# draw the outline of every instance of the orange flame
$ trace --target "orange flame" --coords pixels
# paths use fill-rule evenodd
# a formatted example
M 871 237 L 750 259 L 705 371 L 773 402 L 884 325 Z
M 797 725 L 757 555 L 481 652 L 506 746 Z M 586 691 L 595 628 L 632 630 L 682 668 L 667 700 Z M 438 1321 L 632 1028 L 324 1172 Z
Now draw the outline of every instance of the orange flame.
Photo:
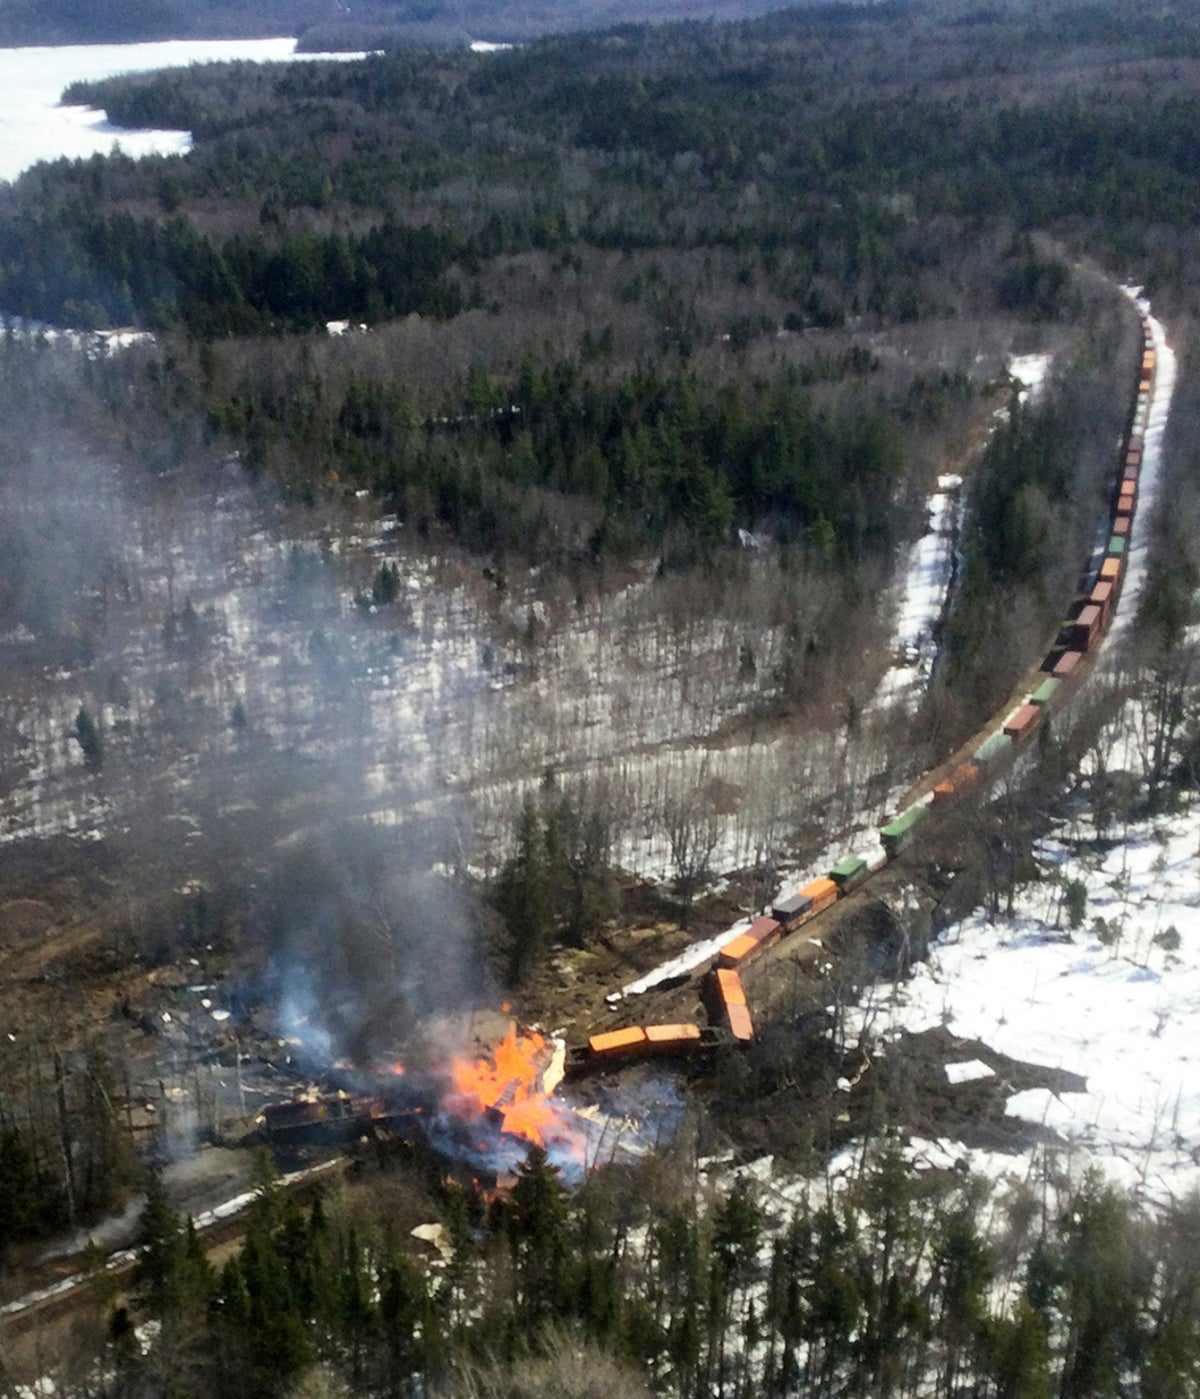
M 449 1066 L 454 1089 L 445 1104 L 460 1117 L 478 1117 L 490 1108 L 502 1114 L 502 1127 L 505 1132 L 544 1146 L 547 1132 L 558 1124 L 557 1113 L 542 1088 L 542 1075 L 549 1051 L 545 1037 L 533 1031 L 523 1032 L 513 1023 L 490 1057 L 475 1060 L 457 1059 Z

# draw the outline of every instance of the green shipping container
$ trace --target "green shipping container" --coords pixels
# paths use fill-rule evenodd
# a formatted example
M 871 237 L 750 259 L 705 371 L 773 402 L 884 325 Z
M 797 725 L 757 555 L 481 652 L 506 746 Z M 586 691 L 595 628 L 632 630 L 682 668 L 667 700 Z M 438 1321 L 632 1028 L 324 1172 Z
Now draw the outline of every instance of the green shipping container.
M 1002 756 L 1010 751 L 1012 747 L 1012 739 L 1007 735 L 999 732 L 990 736 L 975 751 L 973 755 L 975 762 L 985 765 L 996 761 Z
M 1046 705 L 1051 703 L 1057 690 L 1061 686 L 1061 681 L 1052 677 L 1048 677 L 1033 693 L 1030 697 L 1030 703 L 1038 705 Z
M 1124 537 L 1114 535 L 1110 537 L 1106 553 L 1111 556 L 1122 556 L 1125 552 L 1126 541 Z
M 840 861 L 829 871 L 829 877 L 840 886 L 846 884 L 865 872 L 867 865 L 866 858 L 850 856 Z
M 882 842 L 889 856 L 893 856 L 907 844 L 927 814 L 927 807 L 919 806 L 910 809 L 898 817 L 881 831 Z

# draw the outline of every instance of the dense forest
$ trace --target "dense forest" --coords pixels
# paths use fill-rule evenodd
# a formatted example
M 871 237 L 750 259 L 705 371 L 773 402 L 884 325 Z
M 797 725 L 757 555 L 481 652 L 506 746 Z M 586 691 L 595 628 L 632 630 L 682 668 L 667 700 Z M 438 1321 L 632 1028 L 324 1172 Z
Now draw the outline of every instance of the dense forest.
M 42 0 L 4 0 L 0 5 L 0 45 L 138 42 L 164 39 L 301 35 L 301 46 L 313 52 L 364 51 L 399 45 L 465 48 L 472 40 L 517 42 L 548 34 L 586 30 L 619 23 L 739 18 L 772 10 L 773 0 L 595 0 L 407 0 L 207 0 Z
M 848 11 L 798 10 L 734 26 L 624 30 L 490 55 L 379 55 L 360 63 L 259 70 L 236 64 L 79 87 L 69 97 L 103 106 L 119 124 L 188 127 L 198 143 L 187 159 L 104 159 L 39 167 L 0 200 L 0 303 L 31 318 L 93 326 L 139 324 L 182 339 L 146 388 L 147 403 L 187 419 L 302 496 L 337 485 L 370 488 L 409 522 L 497 560 L 555 556 L 585 572 L 654 550 L 667 566 L 713 558 L 743 531 L 779 542 L 781 562 L 868 588 L 917 525 L 921 484 L 990 388 L 967 368 L 959 330 L 913 361 L 905 328 L 987 321 L 1070 327 L 1105 377 L 1129 350 L 1096 285 L 1071 274 L 1072 249 L 1178 294 L 1195 217 L 1193 92 L 1176 76 L 1200 40 L 1194 18 L 1141 19 L 1115 34 L 1087 9 L 976 14 L 898 6 Z M 1053 549 L 1009 550 L 1002 577 L 968 568 L 955 633 L 959 641 L 1048 616 Z M 1096 484 L 1073 473 L 1120 424 L 1103 378 L 1046 432 L 1080 431 L 1037 492 L 1099 501 Z M 953 673 L 971 689 L 972 646 L 957 645 Z M 832 632 L 799 639 L 829 660 L 839 647 Z M 1149 86 L 1133 80 L 1139 63 L 1163 79 Z M 333 321 L 351 330 L 335 342 L 322 332 Z
M 844 969 L 799 991 L 752 1052 L 707 1071 L 677 1152 L 595 1172 L 572 1194 L 538 1150 L 496 1200 L 447 1184 L 441 1164 L 380 1132 L 355 1152 L 345 1185 L 302 1207 L 260 1165 L 242 1247 L 213 1259 L 148 1170 L 171 1154 L 153 1122 L 136 1152 L 130 1066 L 108 1048 L 143 1036 L 153 1065 L 175 1053 L 155 981 L 235 983 L 238 1033 L 278 1044 L 254 1017 L 302 965 L 338 1053 L 391 1048 L 418 1018 L 494 994 L 551 1023 L 570 954 L 601 955 L 636 914 L 686 932 L 711 875 L 718 820 L 752 795 L 706 769 L 676 786 L 634 771 L 648 749 L 793 737 L 803 772 L 770 758 L 766 798 L 724 919 L 771 897 L 778 849 L 803 862 L 873 793 L 912 778 L 967 736 L 1051 641 L 1105 506 L 1141 339 L 1117 280 L 1144 283 L 1186 348 L 1197 307 L 1200 10 L 931 3 L 797 9 L 737 23 L 618 28 L 487 55 L 455 51 L 485 7 L 450 3 L 304 15 L 309 37 L 387 45 L 362 62 L 208 66 L 72 88 L 118 125 L 186 127 L 196 138 L 188 156 L 55 161 L 0 189 L 0 306 L 13 321 L 152 332 L 124 352 L 72 354 L 14 327 L 0 345 L 0 643 L 15 675 L 0 714 L 0 776 L 16 792 L 32 713 L 48 738 L 29 792 L 63 778 L 98 833 L 86 880 L 53 866 L 103 931 L 87 955 L 67 939 L 48 973 L 22 944 L 18 988 L 54 1007 L 0 1046 L 0 1276 L 68 1227 L 93 1224 L 148 1189 L 139 1263 L 127 1294 L 94 1279 L 99 1323 L 56 1361 L 62 1395 L 773 1395 L 1184 1396 L 1196 1387 L 1200 1318 L 1193 1201 L 1159 1214 L 1057 1166 L 1000 1205 L 960 1172 L 912 1169 L 885 1140 L 864 1148 L 843 1194 L 814 1185 L 785 1203 L 710 1161 L 745 1138 L 738 1113 L 756 1106 L 755 1149 L 782 1152 L 797 1175 L 827 1162 L 844 1123 L 817 1149 L 808 1112 L 839 1100 L 828 1019 L 870 974 L 871 957 L 846 940 Z M 1195 585 L 1193 393 L 1185 354 L 1172 500 L 1128 678 L 1154 696 L 1143 803 L 1183 800 L 1196 784 L 1195 694 L 1185 642 Z M 884 606 L 899 552 L 923 533 L 930 488 L 949 469 L 967 476 L 951 601 L 918 713 L 869 714 L 890 643 Z M 1057 733 L 1044 741 L 1029 788 L 966 818 L 933 884 L 974 863 L 995 906 L 1020 877 L 1071 756 Z M 100 6 L 39 6 L 37 20 L 96 37 L 247 30 L 246 7 Z M 416 742 L 383 760 L 380 715 L 402 710 L 403 675 L 457 627 L 471 656 L 415 718 L 437 779 L 426 787 Z M 674 877 L 655 893 L 617 868 L 632 834 L 658 823 Z M 543 695 L 572 674 L 616 699 L 582 724 L 556 717 Z M 1054 358 L 1044 392 L 1022 403 L 1004 365 L 1032 349 Z M 38 926 L 36 860 L 14 862 L 12 916 Z M 502 38 L 551 22 L 550 7 L 487 8 Z M 243 591 L 217 594 L 188 553 L 192 534 Z M 928 936 L 928 917 L 881 911 L 883 942 Z M 435 1218 L 448 1248 L 417 1254 L 407 1230 Z M 35 34 L 32 6 L 4 4 L 0 32 Z M 899 1098 L 872 1100 L 871 1124 L 905 1117 Z M 83 971 L 100 987 L 85 1014 L 71 988 Z M 57 431 L 70 449 L 48 467 L 44 439 Z M 256 7 L 256 29 L 296 11 Z M 570 652 L 591 625 L 604 650 Z M 525 687 L 528 707 L 486 707 Z
M 571 1197 L 540 1148 L 532 1149 L 509 1194 L 486 1209 L 454 1187 L 439 1192 L 447 1232 L 443 1257 L 432 1268 L 401 1246 L 399 1230 L 429 1198 L 393 1196 L 389 1218 L 381 1221 L 369 1193 L 392 1180 L 388 1165 L 369 1167 L 365 1178 L 305 1211 L 281 1194 L 263 1160 L 241 1252 L 217 1268 L 152 1181 L 134 1290 L 140 1315 L 156 1323 L 156 1343 L 144 1354 L 127 1307 L 114 1313 L 100 1364 L 79 1364 L 65 1392 L 103 1396 L 216 1393 L 252 1399 L 291 1394 L 601 1399 L 605 1396 L 888 1396 L 970 1393 L 1025 1399 L 1057 1393 L 1074 1399 L 1123 1392 L 1176 1397 L 1191 1392 L 1200 1337 L 1200 1281 L 1195 1200 L 1155 1217 L 1091 1175 L 1072 1188 L 1048 1179 L 1010 1197 L 1000 1232 L 980 1227 L 986 1184 L 950 1171 L 916 1170 L 884 1142 L 836 1202 L 814 1195 L 783 1206 L 745 1180 L 730 1184 L 682 1159 L 598 1177 Z

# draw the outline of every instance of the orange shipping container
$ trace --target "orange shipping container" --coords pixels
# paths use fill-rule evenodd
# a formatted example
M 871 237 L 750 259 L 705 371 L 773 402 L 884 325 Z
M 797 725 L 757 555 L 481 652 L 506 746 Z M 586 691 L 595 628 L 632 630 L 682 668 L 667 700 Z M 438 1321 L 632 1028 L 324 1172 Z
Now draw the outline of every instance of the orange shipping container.
M 952 778 L 956 791 L 960 792 L 974 785 L 979 775 L 979 769 L 975 764 L 965 763 L 958 766 L 955 770 Z
M 1119 580 L 1121 573 L 1122 558 L 1113 556 L 1104 558 L 1101 567 L 1099 577 L 1101 581 L 1115 582 Z
M 748 1010 L 744 1004 L 740 1005 L 735 1005 L 728 1006 L 728 1020 L 729 1028 L 734 1037 L 745 1044 L 753 1040 L 752 1021 Z
M 718 967 L 725 968 L 737 967 L 761 948 L 759 942 L 746 933 L 742 933 L 723 945 L 719 950 L 717 962 Z
M 832 903 L 838 896 L 838 886 L 835 881 L 827 877 L 819 877 L 808 884 L 800 891 L 802 895 L 812 900 L 812 912 L 816 912 Z
M 937 784 L 933 790 L 933 802 L 937 804 L 948 801 L 954 797 L 955 793 L 955 783 L 948 779 Z
M 633 1026 L 591 1036 L 588 1042 L 590 1050 L 596 1055 L 615 1054 L 631 1050 L 646 1042 L 646 1033 L 641 1027 Z
M 684 1045 L 697 1042 L 702 1038 L 699 1026 L 693 1023 L 680 1023 L 682 1024 L 653 1025 L 645 1027 L 645 1038 L 650 1044 L 660 1046 L 678 1044 Z
M 745 994 L 740 979 L 736 971 L 725 969 L 718 969 L 715 974 L 719 998 L 725 1006 L 746 1004 Z

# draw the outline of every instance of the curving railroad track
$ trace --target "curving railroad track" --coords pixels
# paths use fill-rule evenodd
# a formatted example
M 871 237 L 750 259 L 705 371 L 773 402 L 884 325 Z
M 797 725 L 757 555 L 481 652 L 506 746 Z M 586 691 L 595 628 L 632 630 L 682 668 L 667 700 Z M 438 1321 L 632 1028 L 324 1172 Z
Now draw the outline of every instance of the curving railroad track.
M 598 1033 L 569 1051 L 569 1067 L 575 1073 L 652 1057 L 690 1055 L 725 1044 L 749 1044 L 754 1038 L 753 1018 L 741 975 L 770 949 L 816 923 L 827 910 L 863 886 L 910 847 L 944 825 L 965 793 L 980 794 L 1017 760 L 1046 719 L 1064 707 L 1089 672 L 1133 573 L 1135 522 L 1146 513 L 1154 492 L 1154 458 L 1147 469 L 1146 446 L 1164 336 L 1146 304 L 1127 288 L 1141 322 L 1142 348 L 1127 419 L 1113 464 L 1105 543 L 1083 563 L 1084 585 L 1068 609 L 1044 658 L 1028 671 L 1004 708 L 991 715 L 968 741 L 911 785 L 894 819 L 881 829 L 877 845 L 839 860 L 828 872 L 776 902 L 771 911 L 743 928 L 735 924 L 713 954 L 682 978 L 699 986 L 708 1022 L 635 1023 Z M 799 962 L 815 959 L 821 946 L 811 931 L 800 946 Z M 616 992 L 607 999 L 614 1008 L 624 997 Z M 1173 375 L 1163 385 L 1168 400 Z

